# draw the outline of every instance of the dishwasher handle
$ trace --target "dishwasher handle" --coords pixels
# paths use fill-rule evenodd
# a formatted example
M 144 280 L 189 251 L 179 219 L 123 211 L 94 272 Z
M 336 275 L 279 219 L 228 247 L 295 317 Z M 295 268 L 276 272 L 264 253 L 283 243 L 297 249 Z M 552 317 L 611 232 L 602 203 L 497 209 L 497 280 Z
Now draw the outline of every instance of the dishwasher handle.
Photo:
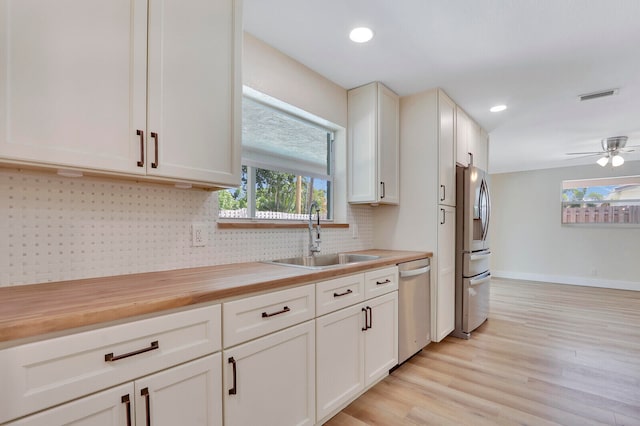
M 402 278 L 406 278 L 424 274 L 428 273 L 431 269 L 431 266 L 427 266 L 425 267 L 413 270 L 401 271 L 399 273 L 399 277 Z

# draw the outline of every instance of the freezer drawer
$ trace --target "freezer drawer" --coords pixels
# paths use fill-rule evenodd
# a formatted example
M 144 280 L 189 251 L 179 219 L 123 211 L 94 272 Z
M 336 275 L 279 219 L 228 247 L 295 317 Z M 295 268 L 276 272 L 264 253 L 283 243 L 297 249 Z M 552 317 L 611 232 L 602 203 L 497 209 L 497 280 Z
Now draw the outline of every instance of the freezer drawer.
M 490 260 L 491 252 L 488 250 L 486 250 L 470 253 L 463 253 L 463 277 L 473 277 L 477 275 L 481 274 L 490 269 Z
M 487 272 L 475 277 L 463 279 L 463 299 L 462 332 L 469 333 L 478 327 L 488 318 L 489 312 L 490 283 L 491 273 Z

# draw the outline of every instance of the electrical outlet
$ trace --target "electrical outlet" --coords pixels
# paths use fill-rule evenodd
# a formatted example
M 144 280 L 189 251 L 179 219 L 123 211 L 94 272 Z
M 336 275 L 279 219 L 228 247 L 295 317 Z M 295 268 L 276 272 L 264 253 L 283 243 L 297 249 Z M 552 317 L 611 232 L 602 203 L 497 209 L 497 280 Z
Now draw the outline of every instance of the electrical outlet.
M 208 237 L 207 234 L 207 227 L 205 223 L 194 223 L 191 225 L 192 243 L 192 247 L 202 247 L 206 246 Z

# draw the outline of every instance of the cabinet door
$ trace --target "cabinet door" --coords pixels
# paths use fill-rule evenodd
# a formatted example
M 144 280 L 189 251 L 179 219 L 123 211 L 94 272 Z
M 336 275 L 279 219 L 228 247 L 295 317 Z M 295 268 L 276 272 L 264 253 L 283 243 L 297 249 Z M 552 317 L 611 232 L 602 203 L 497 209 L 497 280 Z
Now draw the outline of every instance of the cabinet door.
M 474 160 L 477 167 L 485 171 L 488 171 L 488 149 L 489 151 L 488 142 L 488 135 L 484 129 L 480 128 L 479 131 L 478 140 L 475 151 L 475 156 Z
M 397 291 L 364 302 L 365 307 L 369 312 L 369 328 L 365 334 L 365 387 L 369 386 L 381 378 L 387 375 L 389 370 L 398 363 L 398 300 Z
M 150 0 L 149 13 L 149 44 L 148 153 L 147 173 L 151 175 L 238 186 L 240 182 L 240 74 L 241 12 L 240 0 L 188 0 L 184 1 Z
M 71 0 L 65 1 L 27 0 L 0 0 L 0 81 L 0 160 L 65 167 L 75 167 L 117 172 L 143 174 L 145 170 L 137 165 L 141 152 L 140 138 L 136 134 L 137 128 L 144 131 L 146 119 L 146 57 L 147 5 L 145 0 Z
M 321 317 L 316 319 L 317 355 L 317 416 L 319 421 L 332 414 L 345 403 L 361 392 L 364 388 L 364 354 L 365 317 L 366 311 L 362 303 Z
M 481 140 L 480 142 L 481 134 L 481 130 L 478 124 L 473 121 L 474 120 L 469 120 L 468 126 L 469 148 L 470 157 L 470 161 L 472 161 L 474 166 L 479 167 L 482 162 L 481 147 Z
M 399 204 L 399 97 L 390 90 L 381 84 L 378 84 L 378 157 L 379 183 L 379 202 L 387 204 Z
M 377 99 L 376 82 L 348 91 L 348 201 L 355 203 L 372 203 L 377 202 L 379 184 L 377 170 L 377 113 L 376 109 Z
M 469 119 L 462 109 L 456 106 L 456 132 L 455 136 L 456 142 L 456 162 L 463 167 L 469 166 L 470 154 L 468 137 L 469 129 Z
M 439 221 L 437 237 L 437 275 L 433 311 L 435 315 L 435 329 L 432 335 L 435 336 L 435 341 L 439 342 L 453 330 L 455 325 L 455 216 L 455 208 L 446 206 L 439 206 Z
M 73 424 L 79 426 L 119 426 L 132 424 L 134 391 L 134 383 L 128 383 L 59 406 L 7 424 L 7 426 L 44 426 Z
M 439 141 L 438 148 L 439 156 L 439 184 L 438 203 L 451 206 L 455 206 L 456 191 L 455 184 L 455 111 L 456 105 L 443 92 L 439 91 L 438 96 L 439 126 Z
M 304 323 L 235 347 L 224 351 L 223 361 L 224 367 L 224 384 L 223 391 L 225 404 L 224 421 L 225 425 L 274 425 L 313 425 L 315 421 L 315 331 L 314 320 Z
M 222 426 L 221 363 L 221 354 L 217 353 L 140 379 L 135 382 L 136 408 L 136 425 L 168 426 L 181 425 Z

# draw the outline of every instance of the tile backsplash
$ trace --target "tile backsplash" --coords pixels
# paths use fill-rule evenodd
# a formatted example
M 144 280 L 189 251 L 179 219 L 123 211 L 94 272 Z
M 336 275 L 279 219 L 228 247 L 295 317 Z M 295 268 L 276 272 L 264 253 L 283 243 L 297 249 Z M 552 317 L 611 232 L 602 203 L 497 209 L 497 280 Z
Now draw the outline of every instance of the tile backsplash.
M 261 260 L 302 255 L 307 251 L 307 229 L 218 229 L 216 225 L 217 215 L 217 196 L 215 192 L 176 189 L 172 186 L 95 177 L 67 178 L 46 172 L 0 168 L 0 286 L 6 286 L 164 270 Z M 366 206 L 348 206 L 348 221 L 352 226 L 348 229 L 322 229 L 322 253 L 373 248 L 373 223 L 371 207 Z M 191 223 L 206 223 L 208 241 L 206 247 L 191 247 Z

